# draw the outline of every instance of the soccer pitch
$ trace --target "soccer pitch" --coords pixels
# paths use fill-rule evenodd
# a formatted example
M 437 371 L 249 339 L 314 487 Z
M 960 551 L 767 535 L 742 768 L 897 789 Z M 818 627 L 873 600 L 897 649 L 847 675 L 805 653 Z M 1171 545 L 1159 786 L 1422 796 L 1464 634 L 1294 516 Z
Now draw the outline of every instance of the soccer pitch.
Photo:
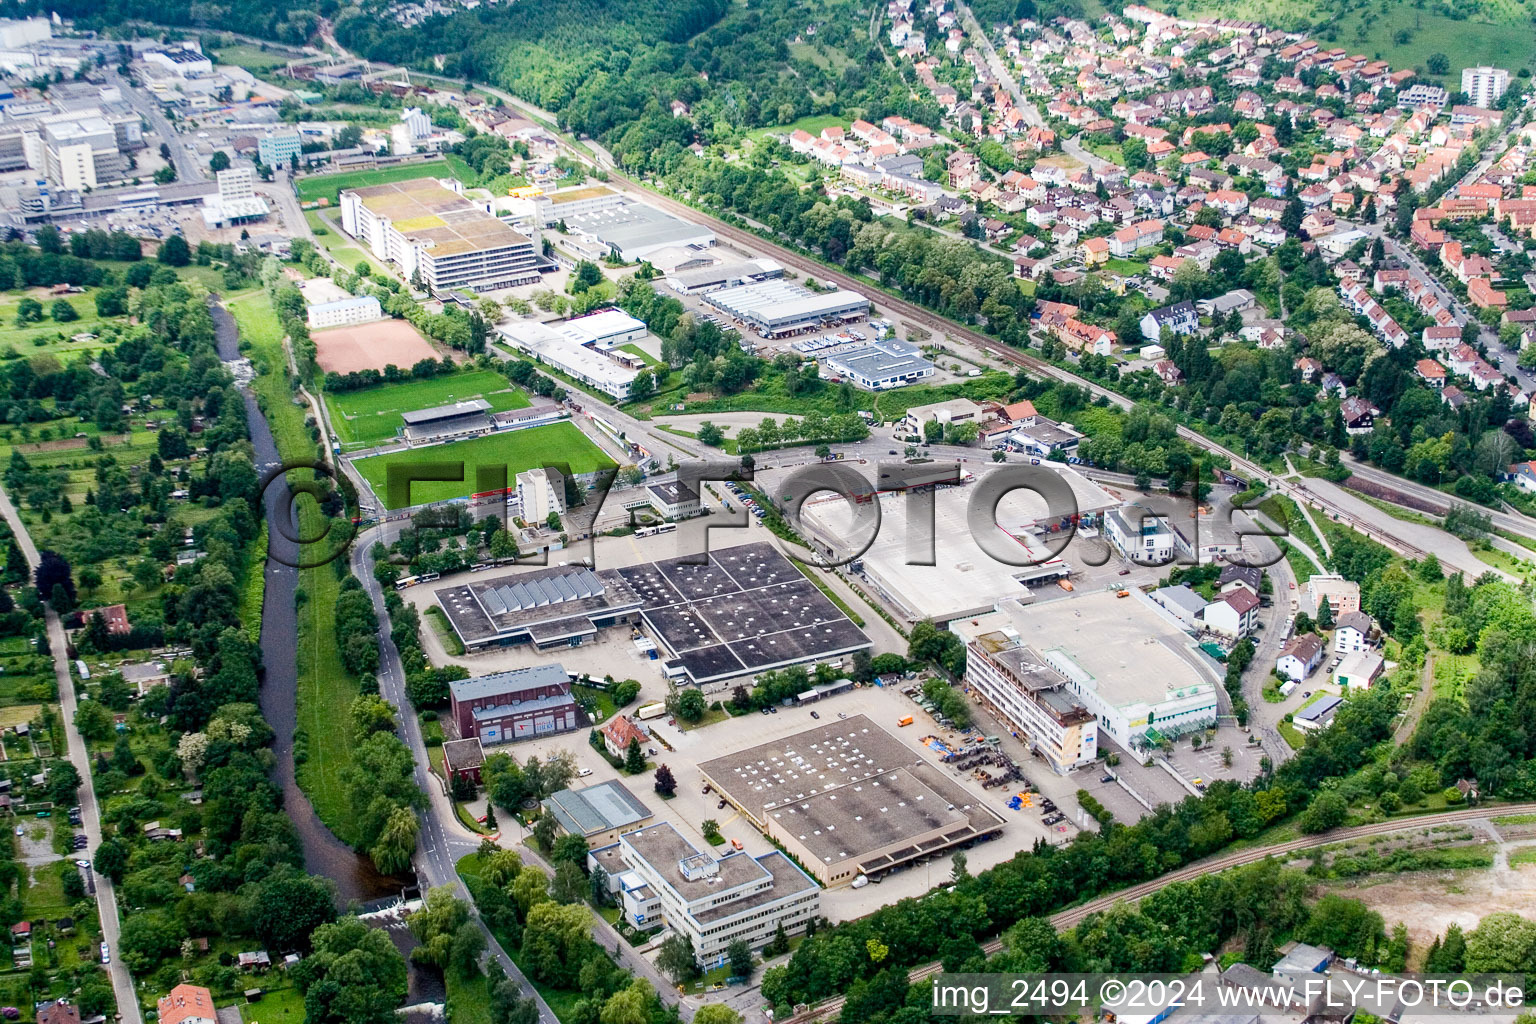
M 343 443 L 371 445 L 394 437 L 402 426 L 401 413 L 479 398 L 485 399 L 496 412 L 528 407 L 530 402 L 525 393 L 494 370 L 480 370 L 427 379 L 387 384 L 350 392 L 327 393 L 325 397 L 331 411 L 331 421 Z
M 515 474 L 531 468 L 564 463 L 574 475 L 612 467 L 616 464 L 572 423 L 566 422 L 532 428 L 502 432 L 457 442 L 369 457 L 353 462 L 387 509 L 466 497 L 480 489 L 475 482 L 478 466 L 506 466 L 507 486 L 512 486 Z M 451 462 L 463 462 L 463 481 L 424 481 L 412 483 L 408 501 L 392 502 L 386 488 L 389 465 L 431 465 Z

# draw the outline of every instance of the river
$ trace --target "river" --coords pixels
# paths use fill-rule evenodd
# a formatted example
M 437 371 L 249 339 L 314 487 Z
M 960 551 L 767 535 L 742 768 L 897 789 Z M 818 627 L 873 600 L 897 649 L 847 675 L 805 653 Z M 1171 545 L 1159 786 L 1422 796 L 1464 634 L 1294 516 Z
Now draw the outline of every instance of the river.
M 261 713 L 276 734 L 272 748 L 276 756 L 274 775 L 285 808 L 302 841 L 307 872 L 332 879 L 343 903 L 364 903 L 400 894 L 406 880 L 380 874 L 369 859 L 341 841 L 324 825 L 296 781 L 292 740 L 296 723 L 296 620 L 295 597 L 299 571 L 290 564 L 298 560 L 297 529 L 287 489 L 276 481 L 263 492 L 263 513 L 269 529 L 269 548 L 260 641 L 265 671 L 260 694 Z M 248 425 L 259 475 L 266 476 L 264 467 L 275 466 L 281 461 L 266 418 L 251 393 L 244 393 Z M 240 358 L 238 328 L 231 314 L 215 301 L 210 306 L 216 329 L 219 356 L 226 361 Z M 295 524 L 287 530 L 278 529 L 282 522 Z

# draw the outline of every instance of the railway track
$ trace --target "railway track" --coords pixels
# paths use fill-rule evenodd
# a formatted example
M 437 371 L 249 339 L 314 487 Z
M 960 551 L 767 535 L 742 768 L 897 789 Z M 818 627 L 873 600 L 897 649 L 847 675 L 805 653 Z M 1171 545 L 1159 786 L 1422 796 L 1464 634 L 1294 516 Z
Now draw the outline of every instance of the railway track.
M 1103 398 L 1125 411 L 1136 404 L 1129 398 L 975 330 L 960 325 L 907 300 L 880 291 L 877 302 L 908 321 L 960 339 L 1011 364 L 1045 378 L 1082 387 L 1094 396 Z M 757 233 L 725 222 L 673 198 L 609 166 L 608 173 L 612 179 L 647 196 L 648 201 L 678 216 L 707 223 L 717 234 L 750 250 L 761 251 L 795 271 L 831 281 L 851 290 L 869 291 L 870 283 L 817 262 Z M 1188 427 L 1177 426 L 1178 436 L 1200 449 L 1226 458 L 1235 470 L 1314 507 L 1384 543 L 1406 557 L 1422 559 L 1424 552 L 1339 508 L 1300 485 L 1278 479 L 1261 466 Z
M 1273 856 L 1282 856 L 1347 841 L 1487 818 L 1495 814 L 1523 814 L 1536 812 L 1536 801 L 1489 808 L 1468 808 L 1422 815 L 1409 819 L 1376 823 L 1335 830 L 1331 832 L 1223 855 L 1192 864 L 1149 881 L 1132 886 L 1051 915 L 1049 922 L 1058 931 L 1074 926 L 1091 914 L 1107 910 L 1119 902 L 1135 902 L 1169 885 L 1257 862 Z M 778 1024 L 806 1024 L 834 1017 L 844 1004 L 844 998 L 838 995 L 783 1020 Z M 930 962 L 909 971 L 909 981 L 916 982 L 942 972 L 941 962 Z M 989 957 L 1003 950 L 1003 942 L 995 939 L 983 944 L 982 948 Z

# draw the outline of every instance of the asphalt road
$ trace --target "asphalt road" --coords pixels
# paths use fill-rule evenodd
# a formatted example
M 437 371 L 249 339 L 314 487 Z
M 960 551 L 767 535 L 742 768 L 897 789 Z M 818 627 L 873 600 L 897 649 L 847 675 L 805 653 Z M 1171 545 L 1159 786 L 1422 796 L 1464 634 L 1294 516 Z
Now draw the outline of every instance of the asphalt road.
M 186 149 L 182 136 L 178 134 L 164 115 L 159 104 L 117 72 L 116 67 L 106 66 L 102 70 L 108 81 L 119 87 L 124 98 L 153 128 L 170 150 L 172 163 L 177 172 L 177 180 L 181 182 L 198 182 L 206 179 L 205 168 L 194 153 Z
M 99 807 L 95 792 L 87 748 L 74 723 L 76 708 L 75 686 L 70 671 L 67 640 L 59 617 L 51 608 L 46 610 L 46 623 L 57 680 L 61 715 L 66 729 L 69 760 L 79 772 L 82 782 L 78 795 L 84 832 L 89 842 L 88 851 L 95 851 L 102 841 Z M 142 1024 L 143 1019 L 132 979 L 119 954 L 120 919 L 112 880 L 104 875 L 95 874 L 96 902 L 103 938 L 112 954 L 110 963 L 107 967 L 121 1019 L 129 1024 Z M 39 553 L 8 494 L 0 489 L 0 513 L 9 524 L 29 567 L 35 568 L 39 561 Z

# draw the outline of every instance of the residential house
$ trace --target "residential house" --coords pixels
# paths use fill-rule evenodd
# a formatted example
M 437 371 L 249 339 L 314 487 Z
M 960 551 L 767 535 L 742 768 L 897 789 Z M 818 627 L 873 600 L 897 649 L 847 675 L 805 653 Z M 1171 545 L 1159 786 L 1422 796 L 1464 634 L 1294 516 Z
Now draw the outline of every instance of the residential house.
M 1332 679 L 1333 684 L 1342 690 L 1359 689 L 1368 689 L 1384 672 L 1384 662 L 1381 656 L 1369 651 L 1353 651 L 1344 656 L 1335 670 Z
M 171 989 L 168 995 L 160 998 L 158 1002 L 158 1024 L 218 1024 L 212 994 L 208 988 L 183 982 Z
M 1335 653 L 1345 653 L 1365 650 L 1371 646 L 1370 640 L 1374 623 L 1370 615 L 1362 611 L 1353 611 L 1345 614 L 1336 621 L 1333 639 L 1333 649 Z
M 1307 678 L 1320 664 L 1324 655 L 1324 646 L 1321 638 L 1316 633 L 1307 633 L 1296 637 L 1282 649 L 1276 664 L 1276 672 L 1280 675 L 1298 682 Z
M 1188 335 L 1197 332 L 1199 325 L 1197 312 L 1193 303 L 1187 300 L 1182 302 L 1152 310 L 1143 317 L 1140 324 L 1143 335 L 1149 342 L 1157 342 L 1161 340 L 1163 330 L 1169 330 L 1176 334 Z
M 1205 607 L 1203 616 L 1206 627 L 1212 631 L 1236 638 L 1241 638 L 1252 634 L 1258 626 L 1259 597 L 1240 585 L 1232 589 L 1221 592 L 1216 599 Z
M 605 748 L 611 757 L 624 758 L 632 742 L 638 742 L 643 746 L 647 740 L 647 733 L 626 715 L 617 715 L 601 728 L 601 732 Z

